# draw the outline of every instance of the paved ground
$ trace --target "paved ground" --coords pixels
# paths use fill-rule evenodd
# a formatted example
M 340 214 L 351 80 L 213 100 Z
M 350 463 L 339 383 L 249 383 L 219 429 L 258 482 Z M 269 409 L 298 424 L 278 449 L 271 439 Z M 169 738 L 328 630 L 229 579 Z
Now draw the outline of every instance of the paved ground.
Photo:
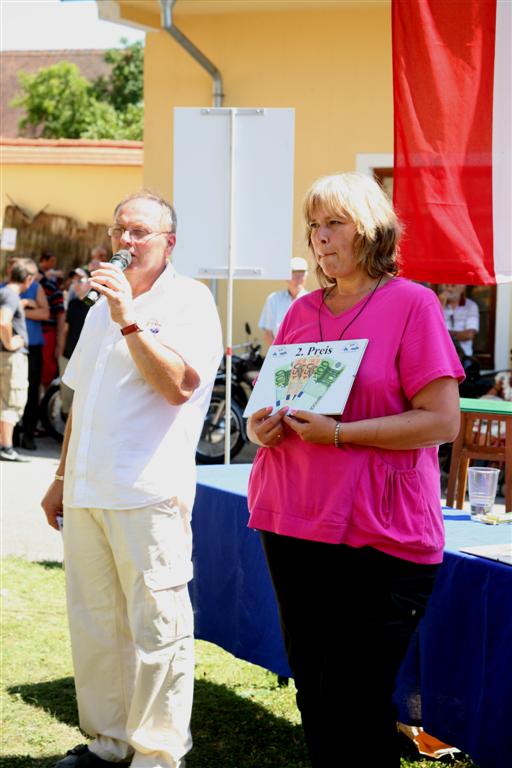
M 27 464 L 11 464 L 0 462 L 1 514 L 1 556 L 12 554 L 19 555 L 31 560 L 61 561 L 63 557 L 61 535 L 48 526 L 40 502 L 57 468 L 60 445 L 51 438 L 37 439 L 38 450 L 34 452 L 22 452 L 32 460 Z M 235 460 L 235 463 L 250 463 L 254 457 L 255 447 L 248 443 Z M 504 511 L 504 498 L 498 497 L 496 507 Z
M 14 554 L 33 560 L 62 561 L 62 543 L 60 534 L 47 525 L 45 516 L 40 506 L 40 502 L 57 469 L 60 445 L 51 438 L 37 439 L 38 450 L 34 452 L 19 451 L 32 460 L 27 464 L 11 464 L 0 462 L 1 499 L 2 503 L 1 542 L 2 556 Z

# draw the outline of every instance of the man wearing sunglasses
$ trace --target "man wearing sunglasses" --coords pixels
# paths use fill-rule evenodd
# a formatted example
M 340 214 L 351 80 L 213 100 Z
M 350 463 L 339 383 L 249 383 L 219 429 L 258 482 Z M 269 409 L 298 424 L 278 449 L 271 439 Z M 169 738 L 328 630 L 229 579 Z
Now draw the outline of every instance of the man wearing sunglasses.
M 192 578 L 190 513 L 195 489 L 195 451 L 222 352 L 219 320 L 211 294 L 203 284 L 178 275 L 169 261 L 176 241 L 176 218 L 173 208 L 159 197 L 146 193 L 126 198 L 116 208 L 110 233 L 113 253 L 126 248 L 132 259 L 124 273 L 116 264 L 102 262 L 92 272 L 90 285 L 103 296 L 89 313 L 63 379 L 74 391 L 73 407 L 67 422 L 62 455 L 56 475 L 42 503 L 50 525 L 57 529 L 63 520 L 68 608 L 80 725 L 91 737 L 91 743 L 73 748 L 55 765 L 59 768 L 95 768 L 112 765 L 130 765 L 134 768 L 182 768 L 191 743 L 189 727 L 193 685 L 193 617 L 186 583 Z

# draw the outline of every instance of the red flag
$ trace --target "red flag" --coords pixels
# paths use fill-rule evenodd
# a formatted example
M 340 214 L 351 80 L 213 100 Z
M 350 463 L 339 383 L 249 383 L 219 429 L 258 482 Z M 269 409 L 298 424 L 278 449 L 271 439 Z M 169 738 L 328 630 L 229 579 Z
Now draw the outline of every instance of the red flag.
M 392 12 L 393 30 L 394 126 L 395 137 L 394 202 L 405 228 L 402 244 L 402 274 L 421 281 L 467 284 L 491 284 L 512 279 L 511 145 L 512 141 L 510 58 L 510 30 L 512 19 L 509 2 L 490 0 L 393 0 Z

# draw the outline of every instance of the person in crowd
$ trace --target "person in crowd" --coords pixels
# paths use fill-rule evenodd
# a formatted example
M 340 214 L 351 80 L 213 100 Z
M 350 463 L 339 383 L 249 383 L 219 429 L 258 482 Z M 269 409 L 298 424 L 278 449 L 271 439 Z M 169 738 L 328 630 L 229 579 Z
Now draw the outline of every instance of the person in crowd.
M 33 280 L 28 289 L 20 295 L 21 303 L 25 314 L 28 337 L 28 392 L 27 401 L 23 415 L 21 445 L 25 450 L 37 450 L 34 438 L 38 422 L 41 379 L 42 375 L 44 338 L 42 326 L 42 322 L 48 320 L 50 315 L 48 301 L 44 290 L 39 281 L 41 273 L 36 268 L 33 272 Z
M 495 397 L 512 403 L 512 374 L 510 370 L 506 371 L 500 371 L 495 375 L 493 387 L 487 392 L 487 397 Z
M 479 330 L 479 308 L 477 303 L 465 296 L 465 285 L 455 284 L 442 284 L 438 295 L 440 300 L 447 328 L 461 357 L 471 357 L 473 353 L 473 341 Z
M 39 261 L 39 271 L 42 277 L 46 277 L 51 278 L 53 273 L 57 270 L 57 258 L 55 254 L 49 251 L 43 251 L 40 256 Z
M 64 383 L 63 378 L 69 361 L 78 341 L 88 312 L 90 307 L 82 301 L 91 286 L 84 269 L 77 268 L 74 272 L 80 278 L 73 281 L 73 296 L 67 305 L 63 344 L 63 352 L 59 359 L 59 364 L 61 407 L 63 415 L 66 419 L 72 406 L 73 390 Z
M 304 287 L 307 275 L 308 269 L 306 260 L 300 257 L 294 257 L 291 261 L 291 279 L 286 282 L 286 289 L 271 293 L 267 298 L 263 307 L 259 321 L 259 327 L 263 329 L 264 337 L 264 341 L 267 346 L 271 345 L 282 321 L 293 301 L 308 293 Z
M 44 338 L 43 353 L 43 366 L 41 378 L 42 386 L 46 389 L 57 375 L 58 367 L 58 360 L 62 352 L 65 317 L 64 298 L 63 291 L 59 288 L 54 276 L 56 264 L 56 258 L 53 253 L 46 251 L 41 254 L 39 262 L 39 270 L 41 274 L 40 283 L 47 297 L 50 313 L 49 319 L 42 321 L 42 326 Z
M 58 289 L 64 293 L 65 289 L 65 282 L 64 275 L 62 270 L 54 270 L 47 273 L 50 278 L 54 280 L 56 284 Z
M 109 256 L 108 250 L 105 246 L 101 245 L 96 245 L 91 251 L 90 258 L 87 267 L 88 272 L 90 273 L 96 269 L 98 269 L 100 264 L 108 260 Z
M 20 298 L 20 294 L 27 290 L 33 281 L 37 266 L 31 259 L 19 258 L 11 263 L 7 282 L 0 290 L 0 460 L 15 462 L 26 461 L 13 447 L 13 436 L 14 428 L 23 414 L 27 399 L 28 387 L 28 357 L 27 353 L 28 337 L 25 318 Z
M 102 261 L 107 261 L 109 257 L 107 249 L 103 245 L 98 245 L 92 249 L 89 261 L 86 269 L 79 267 L 69 271 L 65 294 L 65 304 L 66 308 L 71 300 L 77 296 L 76 284 L 81 282 L 88 277 L 93 270 L 98 269 Z
M 192 576 L 190 516 L 195 489 L 195 452 L 222 352 L 220 324 L 211 293 L 205 285 L 177 274 L 169 262 L 176 240 L 175 210 L 164 200 L 146 191 L 126 198 L 115 207 L 111 250 L 129 249 L 133 259 L 125 272 L 107 261 L 92 272 L 91 286 L 104 295 L 91 310 L 63 378 L 74 391 L 73 407 L 68 417 L 58 471 L 42 502 L 49 524 L 57 529 L 62 514 L 68 609 L 80 726 L 93 738 L 88 745 L 79 745 L 57 762 L 58 768 L 87 768 L 130 763 L 133 768 L 184 768 L 184 757 L 191 745 L 189 725 L 193 690 L 193 618 L 187 585 Z
M 83 283 L 89 276 L 85 269 L 77 267 L 69 271 L 64 288 L 64 301 L 66 310 L 71 300 L 77 296 L 77 292 L 76 290 L 77 284 Z M 63 339 L 63 344 L 65 343 Z
M 360 173 L 347 173 L 318 179 L 306 195 L 304 206 L 307 239 L 320 287 L 292 305 L 277 334 L 275 344 L 364 339 L 369 341 L 343 414 L 319 415 L 302 410 L 262 408 L 248 419 L 249 438 L 259 446 L 249 482 L 250 527 L 259 529 L 277 598 L 288 657 L 297 688 L 297 700 L 313 768 L 361 764 L 397 768 L 400 763 L 393 692 L 395 678 L 413 632 L 426 607 L 443 554 L 443 520 L 440 501 L 437 445 L 455 439 L 459 428 L 458 381 L 464 373 L 446 330 L 438 299 L 431 290 L 397 276 L 397 255 L 400 227 L 389 201 L 375 180 Z
M 36 450 L 34 437 L 36 433 L 39 413 L 40 390 L 42 367 L 44 338 L 42 328 L 42 321 L 49 318 L 49 310 L 46 295 L 39 282 L 41 275 L 37 267 L 33 275 L 34 279 L 27 290 L 20 294 L 21 305 L 25 316 L 28 335 L 28 374 L 29 384 L 27 400 L 22 420 L 14 429 L 13 438 L 14 445 L 20 445 L 27 450 Z M 10 275 L 12 265 L 18 261 L 20 257 L 13 257 L 7 261 L 7 275 Z M 20 430 L 23 434 L 20 438 Z

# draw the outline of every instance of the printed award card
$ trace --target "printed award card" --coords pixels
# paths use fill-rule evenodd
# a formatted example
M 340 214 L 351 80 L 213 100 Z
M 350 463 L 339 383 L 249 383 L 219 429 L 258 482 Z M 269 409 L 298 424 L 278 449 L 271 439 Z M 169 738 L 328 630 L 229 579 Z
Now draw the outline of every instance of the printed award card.
M 321 414 L 342 414 L 355 377 L 368 342 L 366 339 L 270 346 L 268 353 L 244 413 L 245 418 L 263 407 L 274 406 L 274 412 L 286 405 L 294 409 L 309 411 Z

